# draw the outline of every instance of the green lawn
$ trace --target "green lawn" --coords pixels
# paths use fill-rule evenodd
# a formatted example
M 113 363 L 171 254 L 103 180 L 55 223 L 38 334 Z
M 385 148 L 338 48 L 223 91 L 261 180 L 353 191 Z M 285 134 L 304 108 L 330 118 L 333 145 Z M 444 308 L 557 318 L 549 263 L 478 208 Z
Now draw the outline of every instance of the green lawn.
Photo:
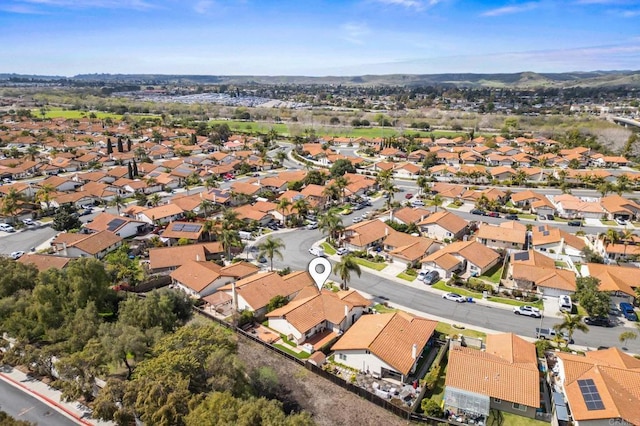
M 566 262 L 562 261 L 555 261 L 555 266 L 559 268 L 568 268 L 568 264 Z
M 378 263 L 372 262 L 368 260 L 355 257 L 354 256 L 354 261 L 358 264 L 375 270 L 380 271 L 384 269 L 387 266 L 386 263 Z
M 616 222 L 612 220 L 606 220 L 600 219 L 601 223 L 607 226 L 616 226 L 618 225 L 617 222 Z
M 458 205 L 454 204 L 456 203 L 451 203 L 447 205 L 446 208 L 451 209 L 458 209 L 462 206 Z
M 498 264 L 500 265 L 494 267 L 494 269 L 489 270 L 486 275 L 481 275 L 479 278 L 487 280 L 495 284 L 499 283 L 503 272 L 503 268 L 502 264 Z
M 528 418 L 505 412 L 501 412 L 504 420 L 502 425 L 509 426 L 549 426 L 549 423 L 546 422 Z M 493 425 L 493 416 L 491 413 L 488 420 L 486 423 L 488 425 Z
M 388 313 L 397 312 L 398 310 L 399 309 L 390 308 L 385 306 L 381 304 L 377 304 L 373 307 L 377 312 L 382 313 Z
M 452 325 L 447 323 L 439 322 L 436 327 L 436 331 L 446 335 L 452 335 L 456 334 L 460 335 L 461 334 L 468 337 L 481 338 L 486 338 L 486 333 L 485 333 L 471 329 L 467 329 L 465 328 L 461 329 L 453 327 Z
M 47 108 L 45 118 L 51 119 L 54 118 L 79 119 L 88 118 L 91 114 L 95 115 L 97 119 L 103 119 L 110 118 L 114 120 L 122 120 L 123 115 L 105 112 L 92 111 L 70 110 L 52 108 L 51 110 Z M 160 118 L 159 115 L 148 114 L 140 115 L 135 114 L 134 117 L 139 118 Z M 31 112 L 33 117 L 42 118 L 42 116 L 39 109 L 32 109 Z
M 283 345 L 278 344 L 274 344 L 272 345 L 283 351 L 295 357 L 300 359 L 304 359 L 309 358 L 310 354 L 306 352 L 302 351 L 303 352 L 298 353 L 292 350 Z
M 533 220 L 537 219 L 537 217 L 536 215 L 528 214 L 518 214 L 518 217 L 522 219 L 528 219 Z
M 409 275 L 404 272 L 401 272 L 401 273 L 397 275 L 397 277 L 411 282 L 413 281 L 418 277 L 410 275 Z
M 321 245 L 327 255 L 332 255 L 336 254 L 336 250 L 328 243 L 327 242 L 323 242 Z

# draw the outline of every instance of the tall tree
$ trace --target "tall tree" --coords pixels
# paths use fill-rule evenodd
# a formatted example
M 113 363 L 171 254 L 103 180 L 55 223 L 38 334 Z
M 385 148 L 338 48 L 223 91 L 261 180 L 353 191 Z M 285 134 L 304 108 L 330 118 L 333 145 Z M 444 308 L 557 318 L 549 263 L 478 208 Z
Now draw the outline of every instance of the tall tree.
M 588 326 L 583 322 L 583 316 L 579 315 L 573 315 L 568 312 L 563 312 L 563 321 L 560 323 L 553 326 L 556 331 L 566 331 L 569 338 L 566 342 L 566 348 L 569 344 L 573 339 L 573 335 L 576 330 L 584 332 L 588 332 L 589 330 Z
M 282 260 L 283 258 L 282 250 L 286 247 L 284 243 L 281 238 L 275 238 L 272 236 L 267 236 L 264 241 L 257 245 L 258 251 L 258 257 L 266 256 L 270 261 L 270 270 L 273 271 L 273 258 L 277 257 Z
M 283 219 L 283 225 L 287 225 L 287 219 L 286 221 L 287 216 L 286 211 L 288 207 L 292 204 L 287 197 L 282 197 L 279 201 L 277 205 L 277 208 L 281 210 Z
M 118 194 L 116 194 L 110 202 L 109 204 L 112 206 L 116 207 L 118 215 L 120 215 L 121 208 L 125 206 L 124 199 Z
M 329 211 L 319 217 L 318 222 L 318 228 L 324 233 L 328 234 L 329 239 L 337 243 L 339 240 L 340 233 L 344 228 L 343 224 L 342 219 L 339 215 L 334 212 Z
M 51 194 L 55 191 L 54 187 L 50 184 L 43 184 L 36 193 L 36 200 L 41 203 L 45 203 L 46 209 L 49 210 L 51 201 Z
M 133 180 L 134 176 L 133 173 L 133 169 L 130 161 L 127 166 L 128 168 L 128 178 L 132 180 Z
M 355 258 L 351 255 L 346 255 L 341 258 L 340 262 L 336 263 L 333 268 L 333 273 L 339 276 L 342 282 L 341 285 L 341 289 L 346 290 L 349 288 L 348 285 L 351 277 L 351 273 L 354 272 L 360 277 L 362 272 L 358 263 L 356 263 Z
M 113 148 L 111 138 L 107 138 L 107 154 L 109 155 L 113 153 Z
M 131 139 L 129 138 L 127 138 L 127 152 L 131 152 L 132 144 Z
M 139 177 L 139 172 L 137 164 L 134 158 L 132 165 L 133 175 L 137 177 L 138 175 Z
M 117 139 L 117 150 L 120 154 L 121 153 L 124 151 L 123 146 L 122 136 L 121 138 L 120 135 Z

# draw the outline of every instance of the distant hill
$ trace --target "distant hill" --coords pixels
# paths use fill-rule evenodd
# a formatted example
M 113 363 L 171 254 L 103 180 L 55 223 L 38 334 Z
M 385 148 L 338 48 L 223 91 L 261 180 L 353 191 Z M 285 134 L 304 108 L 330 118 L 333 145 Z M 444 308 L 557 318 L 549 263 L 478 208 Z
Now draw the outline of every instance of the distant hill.
M 464 73 L 432 74 L 403 74 L 311 77 L 307 76 L 238 76 L 139 74 L 82 74 L 71 77 L 24 75 L 14 74 L 0 74 L 0 80 L 7 80 L 12 78 L 53 80 L 66 79 L 73 81 L 114 83 L 155 84 L 286 84 L 321 85 L 376 86 L 382 85 L 391 86 L 408 86 L 449 85 L 453 87 L 494 88 L 545 88 L 590 87 L 618 87 L 623 86 L 640 88 L 640 71 L 593 71 L 591 72 L 547 73 L 528 72 L 485 74 Z

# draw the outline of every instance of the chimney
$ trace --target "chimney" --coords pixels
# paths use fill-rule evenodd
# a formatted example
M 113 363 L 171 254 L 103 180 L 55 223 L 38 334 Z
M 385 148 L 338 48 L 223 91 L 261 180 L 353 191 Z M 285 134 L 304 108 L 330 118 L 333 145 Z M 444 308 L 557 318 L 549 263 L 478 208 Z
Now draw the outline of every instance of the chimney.
M 67 243 L 65 242 L 63 242 L 63 254 L 64 256 L 68 256 L 67 245 Z
M 200 258 L 199 254 L 196 254 L 196 261 L 199 262 L 200 262 Z
M 412 359 L 416 360 L 417 358 L 417 344 L 414 343 L 412 347 Z
M 232 306 L 234 310 L 234 311 L 238 311 L 238 298 L 237 296 L 236 281 L 232 282 Z
M 393 221 L 393 209 L 390 209 L 389 216 L 389 220 L 392 221 Z
M 349 326 L 349 306 L 345 304 L 344 307 L 344 313 L 346 320 L 345 325 Z
M 204 198 L 203 197 L 203 192 L 200 192 L 199 195 L 200 195 L 200 199 Z
M 389 232 L 389 228 L 387 227 L 385 227 L 385 236 L 388 236 Z

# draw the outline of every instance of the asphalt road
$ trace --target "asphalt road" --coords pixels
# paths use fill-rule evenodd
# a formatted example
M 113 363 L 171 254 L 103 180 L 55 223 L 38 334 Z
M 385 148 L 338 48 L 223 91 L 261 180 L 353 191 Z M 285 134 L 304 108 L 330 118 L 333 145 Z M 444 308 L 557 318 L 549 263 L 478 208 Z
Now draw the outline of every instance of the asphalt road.
M 8 233 L 0 232 L 0 254 L 8 254 L 14 251 L 23 251 L 27 253 L 33 248 L 38 246 L 50 238 L 57 234 L 50 226 L 43 226 L 45 227 L 33 228 L 26 228 L 20 231 L 12 233 Z
M 351 278 L 350 287 L 367 293 L 374 296 L 376 302 L 390 301 L 405 307 L 438 317 L 447 319 L 452 323 L 464 323 L 502 332 L 512 332 L 523 336 L 534 337 L 535 328 L 540 326 L 540 320 L 526 317 L 517 316 L 509 309 L 478 304 L 446 302 L 437 294 L 392 281 L 363 267 L 361 278 L 354 274 Z M 309 248 L 324 236 L 317 230 L 298 230 L 277 235 L 287 245 L 283 254 L 285 262 L 274 258 L 274 268 L 282 268 L 288 266 L 295 270 L 304 270 L 313 258 L 308 252 Z M 593 349 L 600 346 L 621 347 L 618 336 L 624 330 L 620 325 L 610 329 L 598 327 L 590 327 L 588 334 L 576 331 L 574 335 L 575 344 Z M 626 346 L 630 352 L 640 353 L 640 341 L 630 341 Z M 558 318 L 544 317 L 543 326 L 550 327 L 559 322 Z M 347 216 L 344 223 L 348 225 L 351 216 Z M 332 275 L 331 279 L 339 283 L 338 277 Z
M 4 411 L 16 419 L 31 422 L 38 425 L 55 426 L 74 426 L 78 424 L 30 395 L 11 385 L 0 379 L 0 410 Z

